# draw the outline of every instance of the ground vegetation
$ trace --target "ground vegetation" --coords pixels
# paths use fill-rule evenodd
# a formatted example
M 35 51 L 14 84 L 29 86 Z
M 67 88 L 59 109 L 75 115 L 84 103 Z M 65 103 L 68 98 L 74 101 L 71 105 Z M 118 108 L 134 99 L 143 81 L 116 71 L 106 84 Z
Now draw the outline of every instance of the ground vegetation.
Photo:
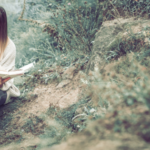
M 16 67 L 18 68 L 34 61 L 37 63 L 31 71 L 15 81 L 22 94 L 19 98 L 13 98 L 14 102 L 0 108 L 0 149 L 12 150 L 15 149 L 42 150 L 53 149 L 51 150 L 64 149 L 72 150 L 81 149 L 95 149 L 132 150 L 148 150 L 150 147 L 150 128 L 149 126 L 150 102 L 149 98 L 150 94 L 149 82 L 150 50 L 150 26 L 147 25 L 136 31 L 127 26 L 129 22 L 122 23 L 122 20 L 134 18 L 135 22 L 140 19 L 141 22 L 148 21 L 150 16 L 150 2 L 146 0 L 94 0 L 75 0 L 39 0 L 35 2 L 31 0 L 24 0 L 22 11 L 15 15 L 12 14 L 8 16 L 9 24 L 9 35 L 16 45 L 17 49 Z M 113 27 L 112 33 L 104 29 L 111 28 L 112 21 L 117 22 L 117 26 Z M 140 26 L 138 22 L 133 28 Z M 101 47 L 102 43 L 105 46 Z

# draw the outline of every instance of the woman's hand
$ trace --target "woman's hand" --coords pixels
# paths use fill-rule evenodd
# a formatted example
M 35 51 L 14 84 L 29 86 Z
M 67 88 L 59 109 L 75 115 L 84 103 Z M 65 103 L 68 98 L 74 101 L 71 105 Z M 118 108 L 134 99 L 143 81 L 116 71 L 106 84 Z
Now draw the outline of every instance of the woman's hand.
M 3 84 L 12 78 L 9 77 L 5 79 L 2 79 L 0 76 L 0 88 L 2 88 Z
M 0 87 L 1 89 L 3 85 L 3 81 L 1 77 L 0 78 Z

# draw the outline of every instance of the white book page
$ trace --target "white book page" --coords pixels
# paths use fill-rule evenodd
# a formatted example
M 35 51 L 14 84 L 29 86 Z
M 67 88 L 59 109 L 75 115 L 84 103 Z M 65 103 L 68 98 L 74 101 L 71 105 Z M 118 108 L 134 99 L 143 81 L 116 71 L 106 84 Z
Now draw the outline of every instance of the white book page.
M 25 72 L 28 72 L 30 69 L 34 67 L 34 63 L 31 63 L 21 68 L 19 68 Z
M 24 71 L 22 70 L 16 70 L 8 72 L 9 77 L 10 76 L 19 75 L 23 75 L 24 73 Z
M 4 70 L 4 68 L 0 66 L 0 78 L 1 76 L 3 80 L 4 79 L 9 77 L 14 78 L 15 77 L 24 75 L 24 73 L 29 71 L 30 69 L 34 67 L 34 63 L 31 63 L 19 69 L 11 71 Z
M 6 73 L 1 71 L 0 73 L 0 77 L 2 77 L 2 79 L 8 78 L 9 77 L 13 78 L 17 76 L 21 76 L 25 74 L 24 73 L 21 69 L 20 71 L 16 71 L 6 72 Z

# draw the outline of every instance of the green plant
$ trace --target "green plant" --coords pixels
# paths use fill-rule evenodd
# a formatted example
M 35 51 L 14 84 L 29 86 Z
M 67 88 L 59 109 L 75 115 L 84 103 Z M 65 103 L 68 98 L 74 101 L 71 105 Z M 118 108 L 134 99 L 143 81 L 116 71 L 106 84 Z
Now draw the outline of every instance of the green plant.
M 55 14 L 54 12 L 51 18 L 53 24 L 52 24 L 56 30 L 56 34 L 55 36 L 57 40 L 58 45 L 57 46 L 58 50 L 60 48 L 63 50 L 68 52 L 71 51 L 74 53 L 81 55 L 82 53 L 86 54 L 87 52 L 91 52 L 92 47 L 92 43 L 91 43 L 94 38 L 96 32 L 97 32 L 101 25 L 103 20 L 102 11 L 102 6 L 103 4 L 98 1 L 89 3 L 88 1 L 71 1 L 70 3 L 66 2 L 63 7 L 58 7 L 58 10 Z

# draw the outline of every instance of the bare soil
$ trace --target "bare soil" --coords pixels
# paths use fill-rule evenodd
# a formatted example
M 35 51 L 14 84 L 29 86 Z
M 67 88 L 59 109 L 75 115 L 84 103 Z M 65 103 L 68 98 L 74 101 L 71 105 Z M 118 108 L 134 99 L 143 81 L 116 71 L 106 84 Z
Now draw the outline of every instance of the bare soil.
M 1 147 L 7 144 L 8 145 L 6 149 L 6 150 L 10 149 L 13 145 L 13 143 L 20 142 L 18 141 L 22 139 L 21 146 L 26 145 L 25 147 L 28 147 L 33 145 L 33 141 L 31 145 L 30 141 L 34 139 L 35 144 L 39 141 L 38 135 L 42 134 L 44 133 L 44 129 L 47 125 L 45 122 L 41 121 L 37 124 L 36 121 L 41 114 L 45 114 L 47 110 L 50 106 L 51 105 L 58 107 L 61 109 L 66 108 L 71 105 L 77 102 L 78 100 L 79 94 L 81 91 L 80 72 L 73 77 L 74 78 L 67 81 L 69 81 L 66 85 L 62 85 L 57 83 L 52 83 L 48 85 L 38 85 L 34 90 L 34 92 L 30 92 L 29 95 L 32 94 L 36 94 L 37 98 L 27 100 L 22 102 L 16 101 L 6 105 L 0 108 L 1 110 L 1 115 L 0 132 L 1 134 L 0 139 L 0 143 Z M 27 120 L 32 120 L 34 130 L 32 130 L 32 127 L 27 124 Z M 9 118 L 10 116 L 10 119 L 4 119 L 8 117 Z M 5 148 L 0 148 L 0 150 L 2 150 Z

